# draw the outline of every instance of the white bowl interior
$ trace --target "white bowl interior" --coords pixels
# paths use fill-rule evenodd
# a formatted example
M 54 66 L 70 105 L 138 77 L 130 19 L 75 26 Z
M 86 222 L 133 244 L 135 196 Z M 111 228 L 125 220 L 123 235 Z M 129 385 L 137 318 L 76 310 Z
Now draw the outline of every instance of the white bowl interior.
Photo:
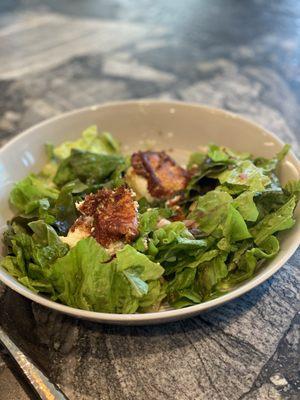
M 13 213 L 9 206 L 8 200 L 10 191 L 14 183 L 33 171 L 38 172 L 45 162 L 44 143 L 49 142 L 56 144 L 77 138 L 86 127 L 96 124 L 100 131 L 108 131 L 121 141 L 125 151 L 131 151 L 151 146 L 156 149 L 170 150 L 171 154 L 180 162 L 184 162 L 188 153 L 212 142 L 230 147 L 239 151 L 248 151 L 258 156 L 271 157 L 282 148 L 282 142 L 273 135 L 262 128 L 238 116 L 222 111 L 202 106 L 185 104 L 179 102 L 137 101 L 131 102 L 115 103 L 87 108 L 68 113 L 35 126 L 16 138 L 0 150 L 0 226 L 1 230 L 5 229 L 6 221 L 12 217 Z M 231 296 L 226 295 L 219 299 L 181 310 L 162 318 L 162 315 L 170 312 L 156 313 L 155 322 L 186 316 L 214 306 L 247 291 L 258 284 L 276 271 L 296 249 L 299 243 L 300 231 L 300 207 L 298 206 L 296 212 L 297 223 L 293 229 L 281 235 L 281 250 L 277 257 L 262 269 L 254 279 L 231 293 Z M 109 314 L 94 313 L 77 310 L 71 314 L 117 323 L 148 323 L 151 318 L 150 314 L 127 316 L 127 320 L 122 316 L 112 321 Z M 280 176 L 282 183 L 292 179 L 300 179 L 300 163 L 291 152 L 281 167 Z M 12 278 L 4 271 L 0 269 L 0 279 L 17 291 L 48 306 L 54 303 L 30 292 Z M 72 308 L 59 305 L 56 309 L 69 313 Z

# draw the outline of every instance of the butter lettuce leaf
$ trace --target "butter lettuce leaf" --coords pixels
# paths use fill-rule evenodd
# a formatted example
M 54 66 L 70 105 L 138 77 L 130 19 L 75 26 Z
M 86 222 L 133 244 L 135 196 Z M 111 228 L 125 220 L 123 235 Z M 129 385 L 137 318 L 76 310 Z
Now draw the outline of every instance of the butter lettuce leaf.
M 103 184 L 113 173 L 117 169 L 122 165 L 125 165 L 125 159 L 121 156 L 113 154 L 98 154 L 86 151 L 76 150 L 73 149 L 70 156 L 62 161 L 58 168 L 57 172 L 54 178 L 54 183 L 60 187 L 68 183 L 77 179 L 86 184 Z
M 186 268 L 181 271 L 176 273 L 174 278 L 168 283 L 168 293 L 170 293 L 193 286 L 194 283 L 197 270 L 194 268 Z
M 137 249 L 141 251 L 152 260 L 159 263 L 164 269 L 164 276 L 172 275 L 175 271 L 180 271 L 187 266 L 192 266 L 199 254 L 204 252 L 208 245 L 207 239 L 196 239 L 188 229 L 183 222 L 176 221 L 157 229 L 145 236 L 138 239 L 133 245 Z
M 277 155 L 270 159 L 255 157 L 248 153 L 239 153 L 224 146 L 209 145 L 206 152 L 196 152 L 191 155 L 187 168 L 190 179 L 186 189 L 179 196 L 175 207 L 164 199 L 151 204 L 144 199 L 139 200 L 138 226 L 139 232 L 134 241 L 112 255 L 92 237 L 82 239 L 71 249 L 61 239 L 61 235 L 66 235 L 79 214 L 76 208 L 76 202 L 83 200 L 86 194 L 93 193 L 104 187 L 113 189 L 125 183 L 125 173 L 131 164 L 130 157 L 121 155 L 119 145 L 107 132 L 99 134 L 96 125 L 85 130 L 78 140 L 65 142 L 56 147 L 52 145 L 46 146 L 49 161 L 40 174 L 32 174 L 15 185 L 10 196 L 11 204 L 21 213 L 12 219 L 4 236 L 6 255 L 0 262 L 1 266 L 18 281 L 33 291 L 49 295 L 52 299 L 74 307 L 98 312 L 119 313 L 151 312 L 159 310 L 164 300 L 174 308 L 187 307 L 220 296 L 246 280 L 251 279 L 264 263 L 277 255 L 280 248 L 277 232 L 293 227 L 295 221 L 294 210 L 300 197 L 300 181 L 288 182 L 283 188 L 279 180 L 278 169 L 290 146 L 285 146 Z
M 205 297 L 209 296 L 217 284 L 223 280 L 228 274 L 228 269 L 225 261 L 227 257 L 221 254 L 208 262 L 202 263 L 199 269 L 197 280 L 197 288 L 204 298 Z
M 55 185 L 39 176 L 34 174 L 30 174 L 24 179 L 15 184 L 10 194 L 10 202 L 21 212 L 27 214 L 31 213 L 37 209 L 41 208 L 47 210 L 50 206 L 50 202 L 58 198 L 59 192 Z
M 23 277 L 24 276 L 24 272 L 20 270 L 17 260 L 16 256 L 6 256 L 1 260 L 0 265 L 3 268 L 12 276 L 18 279 Z
M 179 221 L 177 221 L 156 230 L 152 234 L 149 240 L 149 244 L 150 252 L 152 249 L 154 255 L 154 259 L 161 263 L 163 266 L 178 263 L 180 259 L 185 259 L 186 261 L 191 257 L 195 257 L 198 253 L 200 251 L 207 246 L 207 241 L 200 239 L 196 240 L 183 223 Z
M 229 156 L 226 152 L 226 149 L 213 144 L 209 146 L 209 149 L 207 155 L 213 162 L 226 162 L 229 160 Z
M 246 280 L 251 278 L 254 274 L 255 270 L 257 266 L 257 261 L 254 255 L 250 251 L 246 251 L 240 258 L 238 268 L 223 278 L 225 279 L 220 279 L 219 281 L 213 289 L 212 292 L 216 291 L 217 295 L 219 295 L 222 293 L 227 292 L 238 284 Z
M 74 307 L 97 311 L 120 313 L 133 313 L 141 306 L 150 306 L 150 297 L 155 302 L 162 299 L 156 283 L 156 291 L 149 296 L 149 285 L 151 281 L 159 280 L 165 270 L 157 263 L 153 262 L 146 256 L 136 251 L 133 247 L 126 245 L 121 251 L 117 252 L 116 258 L 112 259 L 105 249 L 92 238 L 82 239 L 65 257 L 56 260 L 51 269 L 50 281 L 55 289 L 57 298 L 64 303 Z M 151 283 L 151 291 L 154 291 L 154 287 Z
M 175 308 L 180 308 L 195 304 L 200 303 L 202 299 L 200 293 L 195 290 L 195 281 L 197 269 L 186 268 L 181 271 L 176 273 L 174 278 L 168 283 L 167 288 L 167 298 L 169 303 Z
M 199 167 L 202 165 L 206 158 L 206 154 L 201 152 L 195 152 L 190 155 L 188 163 L 188 167 L 189 169 L 193 167 Z
M 184 223 L 180 221 L 176 221 L 166 225 L 163 227 L 156 229 L 153 233 L 152 237 L 155 244 L 160 245 L 166 245 L 171 243 L 175 241 L 177 241 L 178 237 L 189 239 L 194 239 L 193 235 L 190 232 L 186 227 Z
M 295 195 L 297 201 L 299 201 L 300 197 L 300 180 L 296 181 L 296 180 L 292 181 L 289 181 L 284 187 L 284 192 L 288 195 Z
M 39 291 L 53 294 L 53 288 L 51 284 L 48 280 L 48 275 L 51 264 L 57 260 L 57 258 L 64 257 L 67 253 L 69 249 L 67 245 L 61 242 L 54 229 L 41 220 L 29 222 L 27 230 L 17 224 L 13 224 L 5 234 L 5 240 L 7 247 L 7 256 L 1 260 L 0 265 L 16 278 L 24 285 L 37 292 Z
M 260 243 L 259 247 L 255 247 L 248 251 L 251 253 L 258 259 L 269 259 L 274 257 L 279 251 L 279 242 L 277 238 L 275 236 L 271 235 L 266 239 L 262 242 Z
M 149 233 L 155 230 L 156 229 L 159 218 L 159 212 L 158 208 L 151 208 L 153 209 L 149 209 L 141 214 L 139 214 L 139 231 L 140 235 L 144 235 Z
M 203 301 L 203 297 L 198 293 L 192 289 L 183 289 L 177 292 L 177 298 L 171 299 L 169 300 L 171 305 L 175 308 L 178 309 L 185 307 L 191 306 L 202 302 Z
M 242 193 L 239 196 L 233 200 L 233 205 L 239 212 L 244 219 L 244 220 L 249 221 L 255 222 L 258 218 L 259 212 L 255 203 L 253 199 L 255 193 L 250 191 L 246 191 Z
M 87 151 L 98 154 L 114 154 L 119 153 L 120 147 L 118 142 L 112 137 L 110 133 L 106 132 L 99 134 L 96 124 L 88 128 L 82 132 L 82 137 L 77 140 L 73 141 L 67 141 L 58 146 L 53 149 L 54 156 L 61 160 L 65 159 L 70 156 L 72 150 L 75 149 L 85 151 Z
M 226 184 L 238 186 L 240 187 L 240 191 L 247 190 L 256 192 L 260 192 L 264 191 L 265 187 L 271 183 L 270 178 L 265 174 L 263 169 L 257 166 L 250 160 L 245 160 L 238 162 L 233 169 L 228 169 L 220 173 L 217 177 L 221 184 Z
M 158 311 L 160 307 L 162 302 L 166 296 L 166 282 L 161 279 L 157 279 L 159 280 L 154 280 L 149 282 L 148 285 L 148 293 L 144 295 L 140 300 L 139 298 L 139 306 L 138 310 L 141 312 L 151 312 Z
M 218 295 L 219 295 L 230 290 L 240 283 L 253 277 L 254 274 L 261 265 L 264 260 L 273 258 L 279 252 L 279 242 L 277 238 L 272 235 L 262 242 L 256 247 L 252 245 L 250 241 L 243 243 L 238 251 L 235 253 L 232 261 L 229 265 L 229 272 L 227 276 L 219 281 L 213 291 Z M 232 267 L 234 263 L 234 269 Z
M 77 245 L 70 250 L 66 256 L 56 261 L 52 266 L 49 279 L 56 291 L 56 297 L 64 303 L 73 307 L 77 307 L 88 310 L 99 310 L 110 312 L 114 312 L 111 290 L 116 268 L 115 262 L 109 262 L 110 258 L 109 254 L 92 238 L 90 238 L 79 241 Z
M 296 199 L 293 195 L 284 205 L 277 210 L 267 215 L 259 222 L 253 227 L 250 230 L 256 244 L 259 245 L 263 242 L 270 236 L 279 231 L 285 230 L 291 228 L 295 224 L 295 220 L 293 214 L 296 204 Z
M 263 169 L 266 173 L 271 173 L 269 172 L 275 171 L 281 161 L 285 158 L 291 147 L 290 145 L 286 144 L 285 144 L 281 150 L 277 153 L 275 157 L 268 159 L 263 157 L 259 157 L 255 159 L 254 160 L 255 165 Z
M 215 190 L 209 192 L 203 196 L 199 196 L 193 205 L 191 213 L 188 215 L 188 219 L 195 220 L 199 226 L 200 229 L 207 234 L 212 234 L 225 220 L 228 214 L 229 208 L 232 201 L 232 197 L 227 193 L 223 191 Z
M 192 210 L 188 217 L 190 219 L 196 221 L 200 229 L 207 234 L 211 234 L 218 237 L 223 236 L 230 242 L 233 242 L 251 237 L 251 235 L 248 230 L 246 223 L 238 210 L 233 207 L 233 199 L 227 192 L 215 190 L 199 197 L 193 205 Z
M 263 219 L 267 215 L 277 210 L 281 207 L 290 199 L 291 195 L 280 188 L 279 190 L 275 189 L 276 190 L 267 190 L 261 193 L 257 196 L 255 196 L 254 200 L 259 213 L 257 220 L 257 222 Z
M 117 262 L 117 271 L 122 272 L 127 271 L 130 269 L 137 268 L 137 273 L 140 279 L 144 281 L 155 280 L 161 277 L 164 271 L 164 270 L 160 264 L 152 261 L 145 255 L 136 251 L 133 247 L 129 245 L 125 245 L 123 249 L 117 252 L 116 256 Z
M 52 227 L 48 225 L 42 220 L 38 220 L 29 223 L 28 225 L 33 232 L 31 238 L 32 242 L 31 247 L 32 257 L 35 263 L 42 267 L 46 267 L 53 263 L 56 259 L 64 256 L 67 252 L 69 248 L 66 244 L 61 241 L 56 232 Z
M 49 282 L 40 280 L 34 279 L 29 278 L 29 276 L 25 276 L 18 279 L 20 283 L 27 287 L 28 288 L 32 291 L 37 293 L 41 292 L 42 293 L 52 294 L 53 292 L 53 288 L 51 284 Z
M 238 210 L 237 210 L 230 204 L 228 211 L 226 219 L 224 223 L 223 230 L 224 237 L 231 243 L 249 238 L 251 235 L 247 227 L 246 223 L 241 215 Z

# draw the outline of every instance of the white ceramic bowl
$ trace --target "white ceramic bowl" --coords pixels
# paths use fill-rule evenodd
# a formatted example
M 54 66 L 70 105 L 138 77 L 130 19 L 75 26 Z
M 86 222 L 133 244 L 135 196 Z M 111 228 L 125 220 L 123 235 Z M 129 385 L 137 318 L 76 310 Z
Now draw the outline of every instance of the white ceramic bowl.
M 3 232 L 6 223 L 13 215 L 8 203 L 9 193 L 14 182 L 24 177 L 31 171 L 37 172 L 45 162 L 44 143 L 49 142 L 56 144 L 66 140 L 77 138 L 88 125 L 97 124 L 100 130 L 109 131 L 121 141 L 125 150 L 131 151 L 139 149 L 147 143 L 158 149 L 173 149 L 172 156 L 182 163 L 190 151 L 195 151 L 198 147 L 212 142 L 230 147 L 239 151 L 248 151 L 258 156 L 270 157 L 280 150 L 283 144 L 276 136 L 257 125 L 241 117 L 225 111 L 198 105 L 167 101 L 144 100 L 105 104 L 72 111 L 36 125 L 19 135 L 0 150 L 0 227 Z M 76 317 L 114 324 L 135 325 L 161 323 L 188 317 L 217 306 L 242 295 L 263 282 L 271 276 L 285 263 L 298 247 L 300 240 L 300 206 L 295 211 L 297 222 L 293 229 L 281 235 L 281 249 L 278 255 L 261 269 L 254 278 L 238 286 L 229 293 L 218 298 L 201 304 L 178 310 L 170 310 L 144 314 L 114 314 L 91 312 L 73 308 L 54 302 L 43 296 L 34 293 L 19 283 L 4 270 L 0 268 L 0 279 L 13 290 L 36 302 L 53 309 Z M 300 179 L 300 164 L 293 153 L 289 153 L 281 168 L 280 175 L 282 184 L 291 179 Z

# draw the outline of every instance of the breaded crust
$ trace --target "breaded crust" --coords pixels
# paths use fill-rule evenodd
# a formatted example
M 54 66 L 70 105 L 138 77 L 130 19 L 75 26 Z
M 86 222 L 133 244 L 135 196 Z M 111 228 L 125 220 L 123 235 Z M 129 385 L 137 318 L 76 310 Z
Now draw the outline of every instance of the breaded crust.
M 160 199 L 168 198 L 185 189 L 189 179 L 189 175 L 187 171 L 181 167 L 170 157 L 163 151 L 159 152 L 152 151 L 140 152 L 134 153 L 131 158 L 131 164 L 136 174 L 146 178 L 148 183 L 148 192 L 154 197 Z
M 104 188 L 95 193 L 86 196 L 84 202 L 78 207 L 80 212 L 87 217 L 93 217 L 93 227 L 91 231 L 92 235 L 99 243 L 105 247 L 109 247 L 113 243 L 120 241 L 130 242 L 137 236 L 138 232 L 137 204 L 134 200 L 134 193 L 128 188 L 123 186 L 113 190 Z
M 78 229 L 82 232 L 88 236 L 90 235 L 93 227 L 93 220 L 91 217 L 87 217 L 82 215 L 81 216 L 77 218 L 73 225 L 71 226 L 70 231 L 73 232 Z

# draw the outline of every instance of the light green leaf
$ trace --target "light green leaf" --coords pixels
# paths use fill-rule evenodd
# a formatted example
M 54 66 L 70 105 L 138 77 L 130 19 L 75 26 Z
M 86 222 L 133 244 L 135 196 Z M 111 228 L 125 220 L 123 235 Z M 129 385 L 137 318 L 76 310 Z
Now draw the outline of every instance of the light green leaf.
M 140 300 L 139 298 L 139 310 L 141 310 L 141 312 L 149 312 L 158 311 L 162 301 L 166 296 L 166 292 L 165 289 L 166 285 L 159 280 L 154 280 L 156 281 L 150 281 L 148 284 L 148 293 L 144 295 Z
M 195 280 L 196 270 L 195 268 L 186 268 L 181 271 L 175 274 L 175 277 L 168 283 L 167 292 L 172 292 L 187 288 L 188 288 L 193 285 Z
M 119 152 L 119 144 L 113 138 L 109 133 L 105 132 L 100 135 L 98 132 L 97 126 L 93 125 L 88 128 L 82 133 L 82 137 L 77 140 L 73 141 L 67 141 L 56 147 L 53 151 L 54 155 L 61 160 L 65 159 L 70 156 L 72 149 L 87 151 L 98 154 L 113 154 Z
M 231 289 L 232 289 L 238 284 L 252 277 L 253 276 L 257 265 L 257 261 L 255 255 L 249 251 L 246 251 L 241 257 L 239 261 L 239 265 L 237 269 L 229 273 L 225 279 L 220 280 L 215 289 L 221 292 L 226 292 Z
M 241 193 L 238 197 L 233 200 L 233 205 L 239 212 L 246 221 L 251 221 L 255 222 L 257 220 L 259 213 L 257 208 L 253 200 L 254 194 L 255 193 L 248 191 L 244 191 L 246 192 Z
M 221 255 L 216 257 L 210 261 L 205 263 L 201 264 L 199 268 L 198 285 L 201 292 L 205 296 L 209 295 L 212 290 L 215 286 L 218 283 L 227 276 L 228 272 L 227 267 L 225 263 L 225 257 Z
M 143 235 L 155 230 L 156 228 L 159 216 L 159 210 L 156 208 L 152 208 L 139 215 L 139 229 L 140 235 Z
M 250 254 L 251 253 L 258 259 L 267 258 L 265 259 L 273 258 L 279 251 L 279 243 L 278 239 L 274 236 L 273 235 L 269 237 L 264 241 L 260 243 L 260 247 L 256 247 L 250 250 Z
M 50 279 L 57 293 L 57 297 L 66 304 L 84 309 L 107 312 L 128 313 L 135 312 L 139 306 L 139 299 L 144 303 L 145 297 L 148 293 L 148 281 L 157 280 L 162 275 L 164 270 L 159 264 L 152 262 L 144 255 L 138 252 L 128 244 L 121 251 L 117 252 L 116 259 L 111 260 L 109 255 L 104 248 L 99 245 L 93 238 L 82 239 L 75 247 L 74 246 L 66 256 L 58 260 L 53 264 L 51 272 Z M 153 300 L 157 301 L 157 297 L 152 296 Z
M 12 190 L 10 196 L 10 202 L 21 212 L 28 214 L 37 208 L 42 207 L 49 206 L 49 199 L 55 200 L 58 196 L 59 192 L 54 185 L 48 182 L 48 181 L 33 174 L 31 174 L 22 180 L 17 183 Z
M 290 228 L 294 225 L 295 221 L 293 217 L 293 212 L 295 208 L 296 202 L 295 196 L 293 196 L 289 199 L 290 200 L 277 210 L 267 215 L 250 230 L 256 244 L 259 245 L 263 242 L 270 236 L 279 231 L 285 230 Z
M 255 166 L 252 161 L 248 160 L 239 161 L 234 168 L 225 170 L 218 175 L 218 178 L 221 184 L 238 185 L 248 190 L 256 192 L 262 192 L 265 188 L 271 182 L 269 176 L 265 175 L 263 169 Z
M 60 240 L 57 234 L 54 229 L 41 220 L 29 222 L 28 226 L 29 226 L 33 232 L 32 239 L 32 255 L 33 259 L 36 263 L 42 267 L 46 267 L 53 262 L 58 258 L 63 257 L 67 253 L 69 249 L 67 245 Z
M 200 264 L 205 262 L 210 261 L 217 256 L 220 252 L 219 250 L 215 249 L 202 253 L 199 258 L 197 258 L 197 265 L 201 265 Z
M 48 282 L 31 279 L 28 276 L 24 276 L 18 279 L 18 281 L 22 284 L 27 287 L 32 291 L 38 293 L 40 293 L 39 292 L 52 294 L 53 293 L 53 289 L 52 285 Z
M 144 254 L 140 253 L 131 246 L 127 244 L 122 250 L 118 251 L 116 255 L 117 263 L 117 271 L 121 272 L 126 270 L 130 268 L 130 269 L 135 268 L 140 268 L 138 274 L 139 278 L 144 281 L 153 280 L 157 279 L 163 274 L 164 270 L 158 263 L 153 262 Z
M 246 239 L 250 237 L 251 237 L 251 235 L 243 218 L 239 212 L 231 205 L 229 207 L 227 216 L 224 225 L 223 229 L 223 233 L 225 237 L 230 243 Z
M 221 191 L 215 190 L 209 192 L 203 196 L 199 196 L 198 198 L 192 206 L 192 210 L 187 218 L 194 220 L 198 223 L 200 229 L 206 233 L 210 234 L 218 227 L 223 223 L 227 216 L 230 204 L 232 201 L 232 197 L 228 193 Z
M 25 271 L 20 270 L 17 260 L 18 259 L 14 256 L 5 256 L 0 262 L 0 266 L 6 270 L 10 275 L 16 278 L 20 278 L 23 276 L 24 272 Z
M 287 144 L 285 144 L 281 150 L 277 153 L 275 157 L 268 159 L 263 157 L 259 157 L 254 160 L 255 165 L 263 169 L 266 173 L 271 173 L 269 172 L 275 171 L 280 162 L 284 159 L 289 151 L 291 146 Z
M 296 181 L 296 180 L 292 181 L 289 181 L 284 187 L 284 192 L 288 194 L 289 195 L 295 195 L 298 202 L 300 198 L 300 180 Z
M 203 299 L 201 295 L 193 290 L 194 289 L 182 289 L 184 290 L 180 290 L 177 294 L 177 298 L 176 299 L 171 301 L 171 306 L 177 309 L 178 309 L 190 306 L 201 303 Z
M 215 162 L 224 162 L 228 161 L 229 157 L 227 153 L 220 147 L 213 144 L 209 146 L 209 149 L 207 154 L 209 158 L 213 160 Z
M 115 305 L 112 296 L 112 286 L 115 278 L 116 266 L 116 262 L 109 262 L 110 256 L 93 238 L 88 238 L 78 242 L 76 246 L 72 248 L 66 256 L 57 260 L 52 266 L 49 278 L 57 293 L 57 298 L 65 304 L 83 309 L 107 312 L 115 312 Z
M 129 268 L 123 271 L 124 274 L 130 283 L 131 284 L 133 293 L 135 297 L 142 297 L 142 296 L 147 294 L 148 292 L 148 284 L 140 278 L 141 273 L 142 269 L 141 267 L 135 267 L 133 268 Z
M 188 168 L 190 168 L 194 166 L 201 166 L 201 165 L 204 161 L 206 157 L 206 154 L 204 153 L 199 152 L 195 152 L 191 154 L 188 163 Z
M 159 244 L 164 245 L 169 244 L 175 241 L 176 241 L 179 236 L 183 238 L 190 239 L 194 239 L 193 235 L 191 234 L 183 223 L 179 221 L 176 221 L 164 226 L 164 227 L 158 229 L 153 232 L 153 240 L 155 244 Z

